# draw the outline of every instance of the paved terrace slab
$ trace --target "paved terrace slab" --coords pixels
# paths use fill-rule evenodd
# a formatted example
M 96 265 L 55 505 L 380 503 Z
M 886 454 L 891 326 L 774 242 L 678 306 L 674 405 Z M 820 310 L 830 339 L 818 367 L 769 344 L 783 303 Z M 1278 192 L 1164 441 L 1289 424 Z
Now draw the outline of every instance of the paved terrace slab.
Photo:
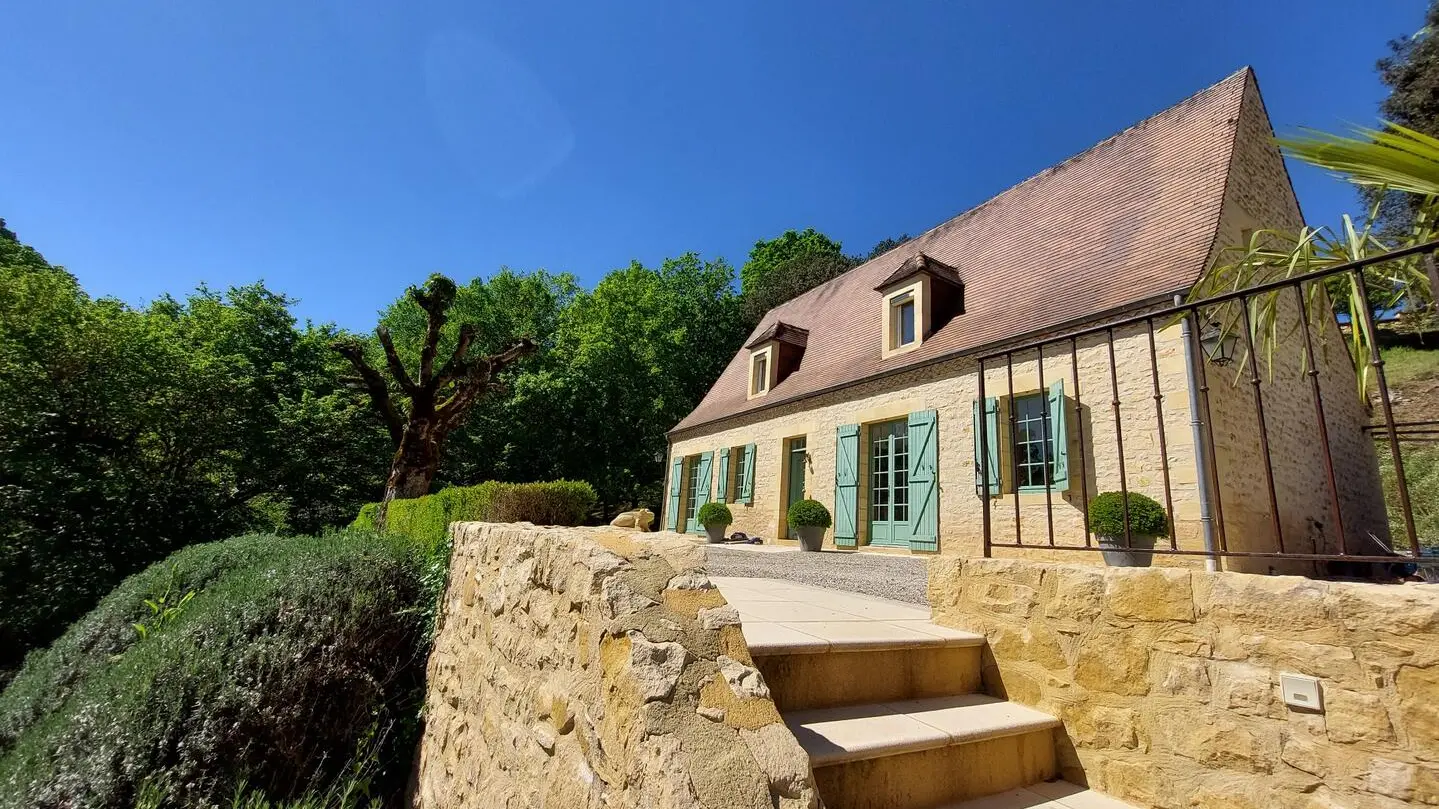
M 865 594 L 922 606 L 927 606 L 927 559 L 906 554 L 826 550 L 822 552 L 804 552 L 792 545 L 706 544 L 705 549 L 709 574 L 715 576 L 778 579 Z
M 928 607 L 861 594 L 836 590 L 790 581 L 750 577 L 711 576 L 712 581 L 740 614 L 744 635 L 753 655 L 758 656 L 941 646 L 981 646 L 986 640 L 980 635 L 932 624 Z

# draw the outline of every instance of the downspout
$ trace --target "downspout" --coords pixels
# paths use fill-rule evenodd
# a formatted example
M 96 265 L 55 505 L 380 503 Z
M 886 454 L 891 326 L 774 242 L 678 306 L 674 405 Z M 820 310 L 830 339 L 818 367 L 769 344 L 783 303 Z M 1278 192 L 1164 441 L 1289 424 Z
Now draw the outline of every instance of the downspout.
M 1189 404 L 1196 471 L 1201 526 L 1205 550 L 1208 554 L 1205 560 L 1205 569 L 1211 572 L 1219 570 L 1218 559 L 1216 555 L 1215 529 L 1211 508 L 1209 466 L 1203 434 L 1205 427 L 1200 414 L 1199 383 L 1196 362 L 1203 359 L 1196 356 L 1197 332 L 1195 328 L 1195 314 L 1192 310 L 1181 322 L 1181 334 L 1184 346 Z M 1175 305 L 1181 305 L 1184 297 L 1176 294 L 1174 298 Z

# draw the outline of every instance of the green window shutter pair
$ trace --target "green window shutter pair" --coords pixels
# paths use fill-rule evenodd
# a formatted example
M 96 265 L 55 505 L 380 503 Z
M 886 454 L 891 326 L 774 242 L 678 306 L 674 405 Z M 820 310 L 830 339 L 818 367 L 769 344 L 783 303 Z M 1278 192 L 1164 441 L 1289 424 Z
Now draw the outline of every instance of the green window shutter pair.
M 909 466 L 908 470 L 910 546 L 912 550 L 938 551 L 938 517 L 937 412 L 933 410 L 910 413 L 908 421 Z
M 857 500 L 858 476 L 859 425 L 842 425 L 837 428 L 836 473 L 836 490 L 834 520 L 835 542 L 838 547 L 853 548 L 857 546 L 858 527 Z
M 999 496 L 1001 489 L 999 410 L 999 398 L 989 397 L 983 402 L 983 413 L 979 401 L 973 403 L 976 494 L 983 497 L 987 488 L 988 496 Z M 1061 491 L 1069 490 L 1067 410 L 1063 379 L 1050 384 L 1047 395 L 1049 425 L 1051 438 L 1049 450 L 1052 467 L 1052 488 Z M 981 464 L 981 430 L 984 437 L 984 449 L 988 457 L 988 464 Z
M 670 531 L 677 531 L 679 526 L 679 509 L 683 471 L 683 458 L 676 458 L 672 461 L 668 496 L 667 519 L 666 525 Z
M 738 488 L 737 502 L 743 504 L 752 504 L 753 494 L 755 459 L 756 444 L 750 443 L 743 448 L 740 473 L 741 475 Z
M 719 460 L 718 465 L 718 480 L 715 497 L 715 501 L 719 503 L 727 502 L 730 473 L 730 453 L 728 448 L 721 448 L 715 452 Z

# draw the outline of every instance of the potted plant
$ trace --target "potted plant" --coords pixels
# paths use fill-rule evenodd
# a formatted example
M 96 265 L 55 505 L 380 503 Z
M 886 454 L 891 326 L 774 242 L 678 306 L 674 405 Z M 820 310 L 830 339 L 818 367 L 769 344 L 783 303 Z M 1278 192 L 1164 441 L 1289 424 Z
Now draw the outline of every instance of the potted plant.
M 1167 533 L 1168 519 L 1162 506 L 1154 500 L 1138 492 L 1129 492 L 1127 496 L 1118 492 L 1104 492 L 1089 503 L 1089 526 L 1096 536 L 1107 564 L 1111 566 L 1147 567 L 1151 564 L 1155 539 Z M 1126 501 L 1128 514 L 1128 540 L 1126 543 Z
M 700 507 L 697 516 L 697 521 L 704 527 L 709 543 L 719 543 L 724 541 L 727 527 L 733 522 L 732 514 L 726 504 L 714 502 L 707 502 Z
M 802 551 L 821 551 L 825 530 L 831 526 L 831 515 L 824 505 L 815 500 L 805 499 L 797 501 L 790 506 L 787 517 L 788 525 L 799 535 Z

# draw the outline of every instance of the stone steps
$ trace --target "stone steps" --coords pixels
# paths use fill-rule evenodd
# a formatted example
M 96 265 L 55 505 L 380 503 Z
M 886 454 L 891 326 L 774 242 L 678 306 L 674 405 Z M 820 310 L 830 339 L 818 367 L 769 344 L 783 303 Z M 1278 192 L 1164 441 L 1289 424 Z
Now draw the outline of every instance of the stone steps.
M 1118 809 L 1123 803 L 1059 803 L 1059 794 L 1078 802 L 1096 794 L 1052 779 L 1056 777 L 1055 717 L 982 693 L 981 671 L 984 636 L 930 624 L 928 610 L 915 606 L 785 582 L 717 579 L 722 592 L 738 611 L 747 645 L 786 724 L 808 754 L 821 798 L 828 809 L 1016 809 L 1033 806 L 1048 809 Z
M 1046 738 L 1059 723 L 1053 716 L 980 693 L 885 703 L 784 712 L 783 717 L 816 768 L 1018 735 L 1039 734 Z

